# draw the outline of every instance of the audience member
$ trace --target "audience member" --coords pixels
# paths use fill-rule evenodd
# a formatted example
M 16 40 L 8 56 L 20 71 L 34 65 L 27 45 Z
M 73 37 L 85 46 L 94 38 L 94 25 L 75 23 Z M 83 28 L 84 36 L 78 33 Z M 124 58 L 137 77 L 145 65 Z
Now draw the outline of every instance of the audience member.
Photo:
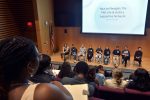
M 54 81 L 55 77 L 53 74 L 51 64 L 51 59 L 48 55 L 44 54 L 41 54 L 40 56 L 40 60 L 39 67 L 35 75 L 30 78 L 30 82 L 31 81 L 35 83 L 48 83 L 52 81 Z
M 79 61 L 81 62 L 78 62 L 74 68 L 75 76 L 73 78 L 65 77 L 61 80 L 62 84 L 69 84 L 73 85 L 78 84 L 87 84 L 88 83 L 86 78 L 87 78 L 88 73 L 89 69 L 89 67 L 87 63 L 83 61 Z M 92 96 L 95 90 L 95 87 L 94 86 L 89 84 L 89 86 L 88 84 L 89 88 L 90 96 Z
M 128 83 L 122 79 L 123 75 L 122 71 L 120 69 L 116 68 L 114 70 L 113 68 L 112 75 L 112 79 L 106 79 L 105 82 L 105 86 L 107 86 L 117 88 L 121 88 L 126 87 L 124 86 Z
M 1 41 L 0 44 L 0 100 L 33 100 L 34 97 L 34 100 L 72 100 L 72 96 L 71 95 L 59 82 L 47 83 L 32 84 L 28 84 L 28 77 L 35 74 L 38 68 L 39 62 L 38 52 L 37 49 L 32 41 L 28 39 L 21 37 L 15 37 L 13 38 L 9 38 Z
M 132 89 L 143 91 L 150 91 L 150 77 L 148 71 L 142 68 L 138 68 L 134 73 L 134 75 L 132 77 L 132 81 L 130 81 L 126 87 Z
M 134 61 L 138 61 L 139 65 L 140 66 L 141 66 L 142 56 L 143 55 L 142 48 L 140 47 L 137 48 L 139 49 L 135 52 L 134 57 Z
M 73 72 L 71 68 L 71 66 L 69 62 L 64 62 L 61 67 L 60 71 L 58 75 L 58 78 L 63 79 L 61 78 L 68 77 L 72 78 L 74 76 Z
M 102 65 L 98 65 L 100 66 L 97 66 L 96 71 L 96 79 L 98 80 L 99 84 L 100 85 L 104 85 L 105 78 L 104 74 L 104 70 Z
M 112 70 L 104 70 L 104 73 L 105 79 L 109 79 L 112 78 Z
M 99 85 L 99 83 L 97 79 L 96 78 L 96 68 L 91 68 L 90 70 L 89 68 L 88 74 L 86 79 L 87 83 L 93 85 L 95 87 Z

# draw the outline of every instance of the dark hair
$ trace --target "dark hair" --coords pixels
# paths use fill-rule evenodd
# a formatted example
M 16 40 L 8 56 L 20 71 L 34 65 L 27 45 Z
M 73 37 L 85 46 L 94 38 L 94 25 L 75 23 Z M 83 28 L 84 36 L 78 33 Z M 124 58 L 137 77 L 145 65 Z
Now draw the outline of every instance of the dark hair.
M 100 70 L 104 71 L 103 67 L 104 66 L 100 65 L 96 67 L 96 73 L 100 72 L 98 71 Z
M 51 68 L 51 64 L 50 66 L 51 62 L 51 57 L 45 54 L 41 54 L 40 57 L 39 67 L 36 73 L 36 75 L 41 74 L 48 68 L 52 69 Z
M 92 82 L 96 81 L 95 80 L 95 75 L 96 77 L 95 73 L 96 75 L 96 68 L 93 68 L 89 69 L 87 77 L 87 81 Z
M 60 71 L 58 75 L 59 78 L 68 77 L 73 77 L 71 66 L 69 62 L 64 62 L 61 67 Z
M 115 68 L 114 70 L 113 68 L 112 75 L 113 73 L 113 78 L 117 79 L 116 80 L 117 85 L 120 85 L 122 83 L 122 79 L 121 79 L 123 76 L 122 70 L 117 68 Z
M 78 74 L 84 74 L 82 75 L 87 76 L 89 69 L 89 67 L 87 63 L 83 61 L 79 61 L 81 62 L 78 62 L 74 68 L 75 73 Z
M 149 88 L 146 87 L 149 87 L 150 90 L 150 77 L 148 71 L 142 68 L 138 68 L 134 73 L 134 76 L 133 81 L 136 85 L 139 90 L 143 90 L 143 91 Z
M 4 100 L 8 98 L 7 96 L 9 91 L 11 87 L 9 86 L 13 83 L 11 82 L 19 81 L 23 76 L 25 69 L 30 61 L 36 61 L 37 56 L 38 56 L 34 43 L 30 40 L 26 38 L 20 37 L 16 37 L 12 38 L 9 38 L 5 39 L 0 42 L 0 95 L 1 93 L 0 98 Z
M 104 72 L 104 76 L 107 77 L 112 77 L 112 70 L 105 70 Z

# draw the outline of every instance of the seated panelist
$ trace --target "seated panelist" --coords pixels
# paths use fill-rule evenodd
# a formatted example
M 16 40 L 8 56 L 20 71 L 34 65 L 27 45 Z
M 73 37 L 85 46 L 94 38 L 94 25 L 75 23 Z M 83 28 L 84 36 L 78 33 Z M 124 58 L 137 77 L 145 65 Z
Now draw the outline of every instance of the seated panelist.
M 67 55 L 69 55 L 70 51 L 69 47 L 66 42 L 63 47 L 63 52 L 61 54 L 61 58 L 67 59 L 64 57 Z
M 103 59 L 102 55 L 103 56 L 102 52 L 103 52 L 100 46 L 96 49 L 96 54 L 95 58 L 96 62 L 98 62 L 102 63 L 102 57 Z
M 105 65 L 109 64 L 110 60 L 110 52 L 111 54 L 109 47 L 107 45 L 104 51 L 104 63 Z
M 95 50 L 91 47 L 93 46 L 90 46 L 87 51 L 87 57 L 88 61 L 92 62 L 91 61 L 93 57 L 94 51 Z
M 85 61 L 86 53 L 86 49 L 83 44 L 82 44 L 80 48 L 80 50 L 78 54 L 78 60 L 82 60 L 79 58 L 82 58 L 82 56 Z
M 140 47 L 137 48 L 139 49 L 135 52 L 134 57 L 134 61 L 136 61 L 140 64 L 138 65 L 141 66 L 142 56 L 143 55 L 142 48 Z
M 72 44 L 71 51 L 71 56 L 73 56 L 73 59 L 76 60 L 77 52 L 77 48 L 73 45 L 75 44 Z
M 119 50 L 119 46 L 116 46 L 116 47 L 113 52 L 113 63 L 115 66 L 119 66 L 120 62 L 120 57 L 121 51 Z
M 125 68 L 127 65 L 127 61 L 130 60 L 130 53 L 127 46 L 125 46 L 125 48 L 122 52 L 122 64 L 125 63 Z

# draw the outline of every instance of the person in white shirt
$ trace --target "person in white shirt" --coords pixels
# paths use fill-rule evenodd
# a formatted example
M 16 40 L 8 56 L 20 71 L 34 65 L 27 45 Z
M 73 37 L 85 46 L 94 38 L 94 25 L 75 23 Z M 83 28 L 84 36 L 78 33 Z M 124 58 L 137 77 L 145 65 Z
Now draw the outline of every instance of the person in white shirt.
M 83 57 L 85 61 L 86 57 L 86 49 L 83 44 L 82 44 L 80 48 L 80 50 L 78 54 L 78 60 L 81 60 L 80 57 Z

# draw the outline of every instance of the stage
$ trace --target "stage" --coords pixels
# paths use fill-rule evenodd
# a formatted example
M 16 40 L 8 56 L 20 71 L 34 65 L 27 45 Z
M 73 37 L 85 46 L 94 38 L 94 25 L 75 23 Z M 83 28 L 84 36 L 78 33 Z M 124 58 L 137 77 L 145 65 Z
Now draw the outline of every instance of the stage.
M 120 64 L 118 68 L 120 68 L 124 70 L 125 71 L 130 71 L 128 72 L 132 71 L 132 72 L 138 68 L 139 68 L 138 64 L 137 63 L 133 64 L 133 57 L 131 57 L 129 62 L 128 63 L 127 67 L 123 67 L 125 66 L 122 64 Z M 59 53 L 51 55 L 52 64 L 55 65 L 59 65 L 63 63 L 63 59 L 61 59 L 60 54 L 61 53 Z M 96 61 L 90 62 L 86 61 L 90 67 L 93 67 L 98 65 L 102 65 L 105 67 L 103 68 L 112 69 L 114 67 L 112 62 L 112 58 L 111 56 L 110 64 L 106 65 L 101 64 L 94 62 Z M 149 71 L 150 73 L 150 58 L 145 58 L 147 57 L 143 58 L 142 59 L 142 68 L 143 68 Z M 73 65 L 74 66 L 78 61 L 75 63 L 74 63 L 73 59 L 68 59 L 66 60 L 72 64 L 70 65 Z

